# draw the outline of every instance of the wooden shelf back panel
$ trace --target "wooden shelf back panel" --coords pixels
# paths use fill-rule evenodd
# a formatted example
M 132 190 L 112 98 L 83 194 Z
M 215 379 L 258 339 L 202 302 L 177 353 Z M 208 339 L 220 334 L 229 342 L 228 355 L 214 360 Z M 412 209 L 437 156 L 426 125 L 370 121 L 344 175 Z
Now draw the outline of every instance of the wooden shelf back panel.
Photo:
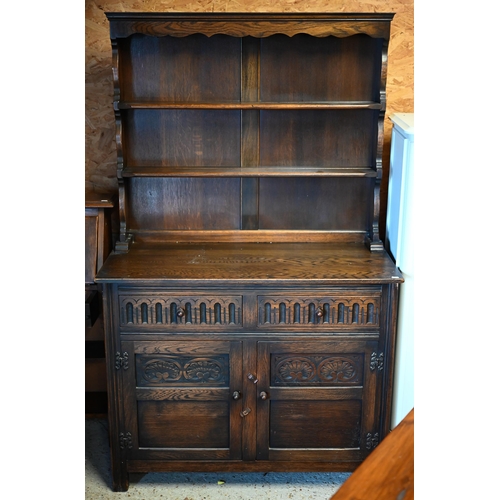
M 240 228 L 240 178 L 225 178 L 221 179 L 213 178 L 134 178 L 129 180 L 129 188 L 128 209 L 130 226 L 131 230 L 137 229 L 146 230 L 224 230 Z
M 324 166 L 346 168 L 363 166 L 369 167 L 374 165 L 379 111 L 370 110 L 299 110 L 274 110 L 260 112 L 260 165 L 303 166 Z
M 379 101 L 380 77 L 380 65 L 382 57 L 381 40 L 372 38 L 366 35 L 358 35 L 346 38 L 327 37 L 323 39 L 302 34 L 291 37 L 283 35 L 275 35 L 261 40 L 260 74 L 261 78 L 260 97 L 262 101 L 274 101 L 278 102 L 301 101 Z
M 131 110 L 124 113 L 124 159 L 126 165 L 133 166 L 151 163 L 163 166 L 232 166 L 240 164 L 240 132 L 241 112 L 237 110 L 220 110 L 216 111 L 204 110 Z
M 199 33 L 182 38 L 168 37 L 154 37 L 137 34 L 120 43 L 120 70 L 121 98 L 125 100 L 168 101 L 182 102 L 191 101 L 218 101 L 227 102 L 240 100 L 241 74 L 241 39 L 222 35 L 216 35 L 209 38 Z M 218 56 L 213 58 L 213 53 Z
M 373 179 L 367 178 L 352 179 L 342 178 L 289 178 L 283 179 L 269 178 L 259 180 L 259 229 L 342 230 L 353 230 L 366 231 L 368 222 L 367 213 L 372 203 L 371 194 L 373 187 Z
M 260 165 L 265 166 L 277 165 L 288 166 L 305 166 L 346 168 L 357 167 L 374 167 L 374 151 L 377 145 L 375 132 L 378 118 L 378 111 L 369 110 L 315 111 L 308 110 L 294 111 L 290 110 L 282 111 L 260 111 Z

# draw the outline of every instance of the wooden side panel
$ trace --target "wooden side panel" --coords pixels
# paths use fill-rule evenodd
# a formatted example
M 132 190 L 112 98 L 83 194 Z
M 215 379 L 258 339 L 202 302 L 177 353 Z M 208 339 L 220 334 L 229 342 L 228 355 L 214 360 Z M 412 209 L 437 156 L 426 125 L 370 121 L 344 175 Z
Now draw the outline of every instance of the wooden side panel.
M 96 215 L 86 215 L 85 218 L 85 283 L 93 283 L 97 269 L 97 251 L 98 247 L 97 242 L 97 227 L 98 219 L 96 210 Z

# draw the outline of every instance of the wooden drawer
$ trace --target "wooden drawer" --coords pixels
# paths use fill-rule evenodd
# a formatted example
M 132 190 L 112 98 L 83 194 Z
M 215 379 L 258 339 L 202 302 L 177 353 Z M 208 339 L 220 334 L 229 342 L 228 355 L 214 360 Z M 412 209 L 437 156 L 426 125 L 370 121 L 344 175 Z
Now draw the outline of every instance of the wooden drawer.
M 346 330 L 361 331 L 369 329 L 380 329 L 380 309 L 381 291 L 348 291 L 324 294 L 285 295 L 277 294 L 258 296 L 258 327 L 268 329 L 302 330 L 306 329 L 321 330 Z
M 175 293 L 142 293 L 138 292 L 131 294 L 120 294 L 119 299 L 120 323 L 123 332 L 129 327 L 136 331 L 147 330 L 178 331 L 208 329 L 220 330 L 225 329 L 242 329 L 243 299 L 241 295 L 202 295 Z

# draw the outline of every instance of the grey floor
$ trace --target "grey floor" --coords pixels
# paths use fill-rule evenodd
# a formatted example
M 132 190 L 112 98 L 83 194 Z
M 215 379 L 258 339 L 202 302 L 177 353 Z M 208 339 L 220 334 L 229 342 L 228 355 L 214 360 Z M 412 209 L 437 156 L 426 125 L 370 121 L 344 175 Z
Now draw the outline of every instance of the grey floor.
M 333 494 L 350 475 L 350 473 L 183 473 L 164 473 L 130 474 L 130 484 L 128 492 L 114 493 L 111 488 L 110 460 L 107 433 L 107 423 L 105 419 L 86 419 L 85 499 L 90 500 L 104 499 L 171 500 L 219 500 L 223 499 L 246 500 L 259 499 L 288 500 L 328 500 Z

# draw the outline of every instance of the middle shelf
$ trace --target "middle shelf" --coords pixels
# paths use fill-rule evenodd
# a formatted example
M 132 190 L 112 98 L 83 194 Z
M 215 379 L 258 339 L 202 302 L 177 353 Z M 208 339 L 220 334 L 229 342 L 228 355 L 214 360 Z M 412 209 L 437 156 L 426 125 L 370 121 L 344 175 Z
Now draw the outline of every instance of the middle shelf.
M 378 172 L 374 169 L 369 167 L 340 168 L 334 167 L 292 167 L 270 166 L 266 167 L 214 166 L 168 166 L 140 165 L 142 166 L 125 167 L 122 171 L 122 177 L 126 178 L 139 177 L 376 177 Z
M 299 102 L 263 102 L 259 101 L 255 102 L 231 101 L 225 102 L 192 102 L 178 101 L 174 102 L 158 101 L 137 101 L 133 102 L 125 101 L 115 101 L 114 106 L 115 110 L 144 109 L 203 109 L 214 110 L 218 109 L 227 110 L 245 110 L 249 109 L 264 110 L 289 110 L 312 109 L 343 110 L 353 110 L 368 109 L 381 110 L 383 105 L 379 102 L 367 101 L 313 101 L 307 102 L 303 101 Z

